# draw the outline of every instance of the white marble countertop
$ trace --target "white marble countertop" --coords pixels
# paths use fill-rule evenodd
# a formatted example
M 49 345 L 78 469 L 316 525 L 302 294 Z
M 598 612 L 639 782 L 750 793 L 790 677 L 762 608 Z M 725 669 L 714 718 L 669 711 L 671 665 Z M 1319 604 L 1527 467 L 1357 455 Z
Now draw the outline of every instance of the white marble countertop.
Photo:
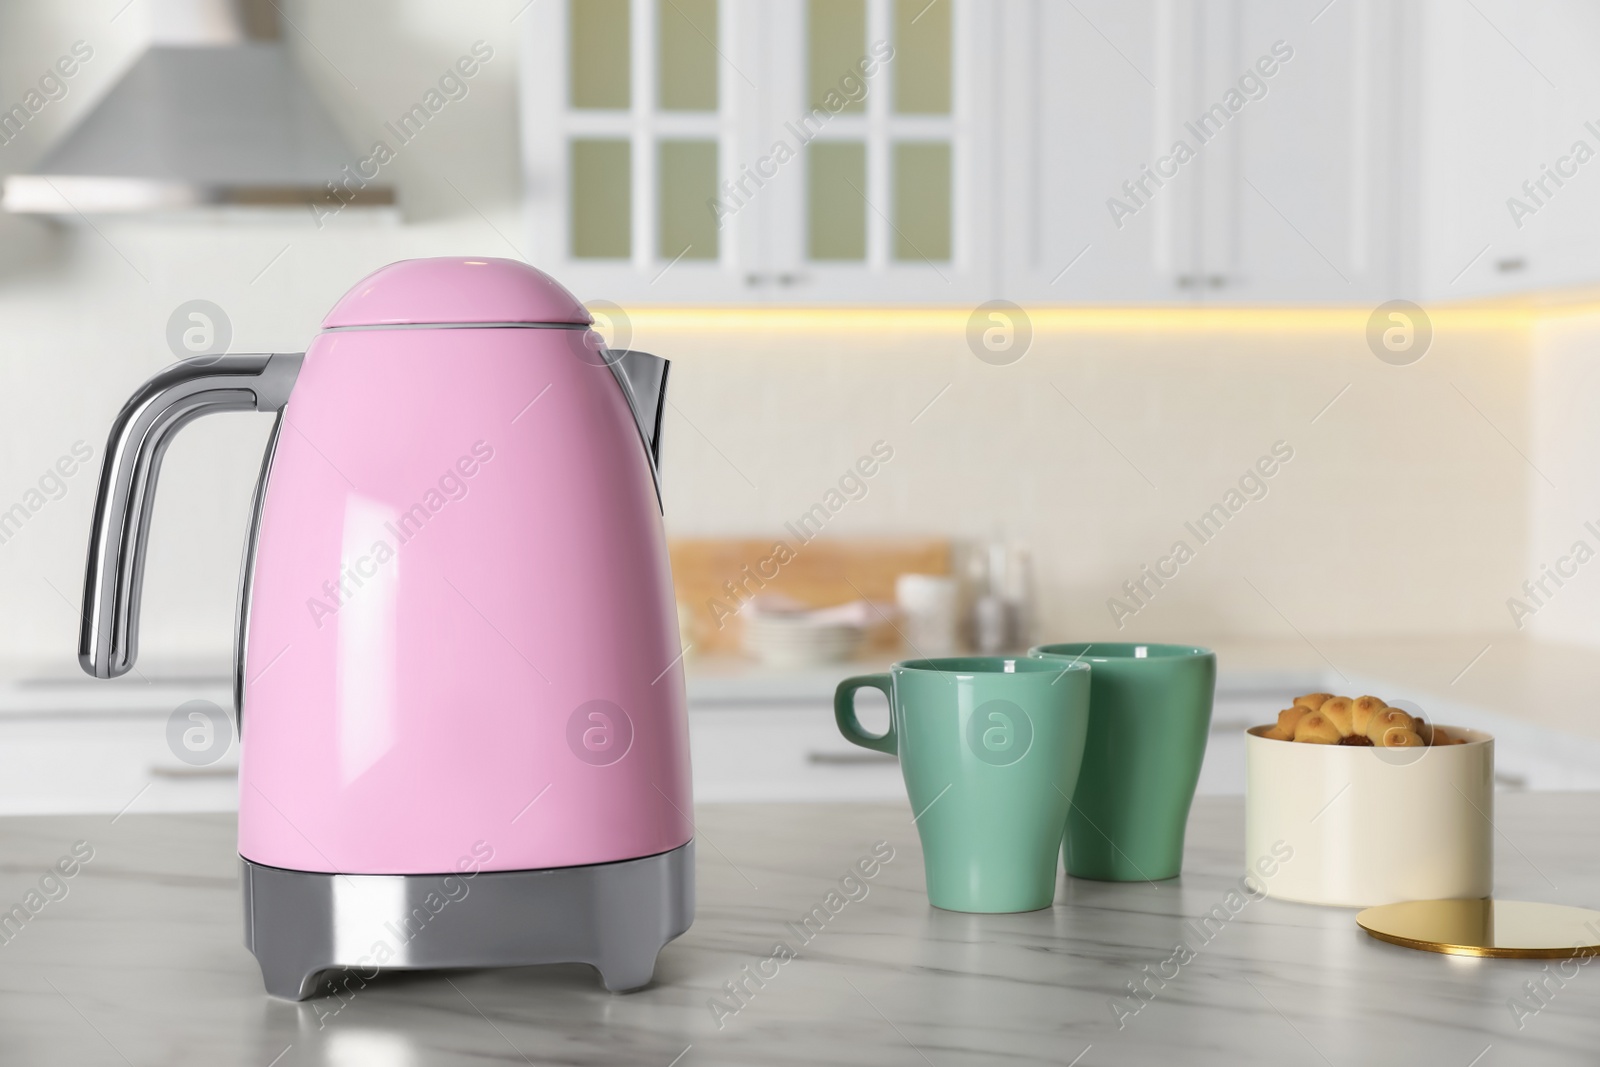
M 95 851 L 61 896 L 0 945 L 0 1063 L 22 1065 L 234 1065 L 635 1064 L 665 1067 L 729 1064 L 973 1065 L 978 1064 L 1443 1064 L 1455 1067 L 1595 1063 L 1600 1042 L 1600 971 L 1583 970 L 1518 1022 L 1509 1003 L 1545 971 L 1539 962 L 1464 959 L 1410 951 L 1374 941 L 1355 927 L 1352 911 L 1255 900 L 1202 943 L 1188 924 L 1223 902 L 1241 872 L 1242 807 L 1235 798 L 1201 798 L 1193 811 L 1184 876 L 1166 883 L 1113 885 L 1062 878 L 1054 908 L 1025 915 L 971 916 L 935 911 L 926 904 L 917 838 L 904 805 L 706 805 L 699 810 L 699 899 L 695 926 L 661 954 L 653 986 L 625 997 L 607 994 L 582 966 L 385 975 L 347 999 L 293 1004 L 265 997 L 253 959 L 242 946 L 232 817 L 224 815 L 57 816 L 0 818 L 0 908 L 10 909 L 81 839 Z M 1600 906 L 1600 794 L 1543 793 L 1498 798 L 1497 891 L 1503 897 Z M 881 840 L 895 855 L 805 943 L 789 927 L 839 888 L 842 877 Z M 1119 1029 L 1115 1005 L 1131 1008 L 1127 986 L 1164 962 L 1183 938 L 1197 954 Z M 782 941 L 797 952 L 759 985 L 747 979 Z M 725 983 L 742 981 L 749 992 L 734 1001 Z

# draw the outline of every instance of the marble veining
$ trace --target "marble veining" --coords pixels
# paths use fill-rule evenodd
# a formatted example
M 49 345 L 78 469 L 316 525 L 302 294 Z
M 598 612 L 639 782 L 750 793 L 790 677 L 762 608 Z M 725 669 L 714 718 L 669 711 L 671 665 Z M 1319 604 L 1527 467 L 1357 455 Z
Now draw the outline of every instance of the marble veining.
M 613 997 L 586 966 L 386 974 L 347 997 L 291 1004 L 266 997 L 242 935 L 231 815 L 52 816 L 0 818 L 0 909 L 20 902 L 76 840 L 91 842 L 95 858 L 68 881 L 68 891 L 0 942 L 0 1064 L 345 1066 L 349 1065 L 520 1064 L 760 1065 L 1183 1064 L 1440 1064 L 1476 1067 L 1600 1063 L 1600 967 L 1584 968 L 1534 1001 L 1523 986 L 1547 975 L 1543 962 L 1464 959 L 1410 951 L 1368 939 L 1348 911 L 1254 899 L 1224 922 L 1196 925 L 1233 890 L 1242 871 L 1243 813 L 1238 798 L 1203 798 L 1195 804 L 1181 879 L 1116 885 L 1062 878 L 1054 908 L 1026 915 L 968 916 L 927 906 L 917 838 L 904 805 L 708 805 L 699 809 L 699 901 L 695 926 L 662 953 L 652 987 Z M 1497 797 L 1497 891 L 1500 896 L 1600 907 L 1600 795 L 1539 793 Z M 1511 998 L 1538 1010 L 1514 1014 Z

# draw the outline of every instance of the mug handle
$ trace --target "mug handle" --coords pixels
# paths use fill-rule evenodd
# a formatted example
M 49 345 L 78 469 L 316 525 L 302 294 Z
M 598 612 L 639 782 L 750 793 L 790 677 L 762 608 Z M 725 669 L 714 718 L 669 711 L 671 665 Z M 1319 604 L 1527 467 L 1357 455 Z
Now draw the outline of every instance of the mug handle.
M 886 673 L 849 677 L 838 684 L 834 700 L 836 723 L 842 735 L 856 745 L 897 756 L 897 741 L 892 712 L 887 730 L 883 735 L 873 735 L 865 732 L 857 718 L 854 702 L 856 690 L 868 687 L 875 688 L 883 692 L 893 705 L 892 678 Z

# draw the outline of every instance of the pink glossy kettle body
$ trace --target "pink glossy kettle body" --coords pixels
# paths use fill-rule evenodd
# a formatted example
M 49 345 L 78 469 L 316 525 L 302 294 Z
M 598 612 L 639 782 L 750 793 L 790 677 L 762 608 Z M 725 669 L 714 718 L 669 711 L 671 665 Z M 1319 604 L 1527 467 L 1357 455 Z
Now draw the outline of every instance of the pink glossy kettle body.
M 632 377 L 599 340 L 582 305 L 538 270 L 511 261 L 446 259 L 396 263 L 363 280 L 333 311 L 303 357 L 232 357 L 155 381 L 123 411 L 107 458 L 91 550 L 82 657 L 93 674 L 119 673 L 133 662 L 142 530 L 165 436 L 188 418 L 220 406 L 282 411 L 263 469 L 241 597 L 239 686 L 241 733 L 239 844 L 252 916 L 329 875 L 394 876 L 403 893 L 415 877 L 580 868 L 603 881 L 609 865 L 681 851 L 693 838 L 687 719 L 678 635 L 655 463 L 665 363 L 639 353 Z M 431 956 L 408 944 L 400 966 L 452 965 L 472 938 Z M 518 898 L 510 874 L 500 882 L 509 908 Z M 288 872 L 305 877 L 279 891 L 272 880 Z M 541 958 L 588 958 L 582 949 L 564 949 Z M 251 945 L 270 969 L 255 927 Z M 338 921 L 337 885 L 326 906 Z M 324 965 L 343 963 L 330 946 Z
M 543 868 L 605 862 L 668 851 L 691 837 L 687 726 L 672 588 L 654 481 L 628 403 L 609 369 L 574 330 L 521 327 L 368 329 L 359 325 L 326 331 L 313 342 L 284 414 L 262 510 L 249 613 L 240 777 L 240 852 L 250 860 L 293 869 L 380 873 L 452 870 L 479 840 L 494 850 L 487 869 Z

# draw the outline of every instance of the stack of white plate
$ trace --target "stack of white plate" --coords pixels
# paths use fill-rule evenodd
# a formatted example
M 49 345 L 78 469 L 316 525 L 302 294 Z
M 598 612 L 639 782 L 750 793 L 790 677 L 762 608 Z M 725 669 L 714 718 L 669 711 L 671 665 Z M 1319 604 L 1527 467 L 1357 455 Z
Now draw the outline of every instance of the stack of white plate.
M 764 663 L 777 666 L 803 666 L 849 659 L 859 650 L 865 635 L 865 627 L 858 623 L 838 621 L 809 612 L 765 613 L 749 610 L 744 615 L 743 643 L 747 652 Z

